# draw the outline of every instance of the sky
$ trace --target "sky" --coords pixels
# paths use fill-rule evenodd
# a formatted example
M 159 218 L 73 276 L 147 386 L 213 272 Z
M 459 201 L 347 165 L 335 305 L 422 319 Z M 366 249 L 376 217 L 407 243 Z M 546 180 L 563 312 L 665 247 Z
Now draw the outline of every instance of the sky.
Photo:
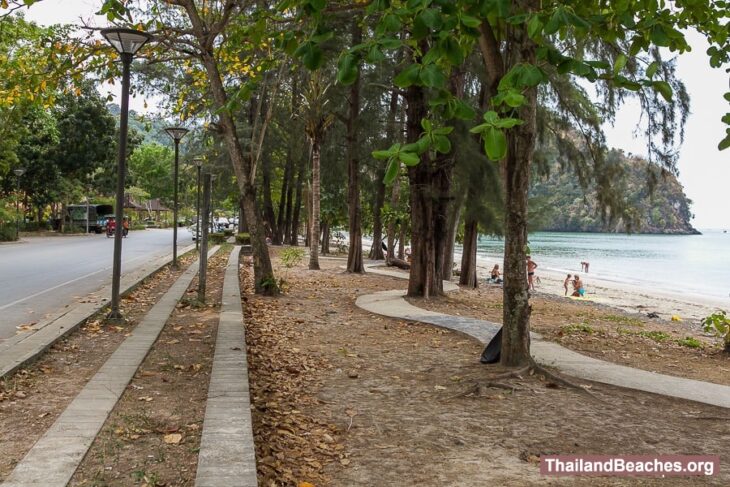
M 691 99 L 691 112 L 685 128 L 685 140 L 681 148 L 678 166 L 680 180 L 688 197 L 693 201 L 692 212 L 696 215 L 692 225 L 700 229 L 730 229 L 730 149 L 720 152 L 716 147 L 725 134 L 725 127 L 720 118 L 730 110 L 730 106 L 723 98 L 724 93 L 730 91 L 730 75 L 723 69 L 714 69 L 710 67 L 705 53 L 707 45 L 700 35 L 689 32 L 688 39 L 693 48 L 692 52 L 681 55 L 678 59 L 678 77 L 684 81 Z M 101 0 L 44 0 L 27 10 L 26 17 L 41 24 L 66 23 L 79 24 L 79 18 L 90 19 L 93 25 L 106 26 L 105 17 L 94 17 L 94 13 L 100 8 Z M 619 113 L 613 126 L 605 126 L 608 145 L 638 155 L 646 155 L 646 142 L 640 133 L 635 133 L 636 124 L 640 117 L 638 103 L 629 102 Z M 148 101 L 149 107 L 145 110 L 143 98 L 130 100 L 130 107 L 138 112 L 155 111 L 154 103 Z

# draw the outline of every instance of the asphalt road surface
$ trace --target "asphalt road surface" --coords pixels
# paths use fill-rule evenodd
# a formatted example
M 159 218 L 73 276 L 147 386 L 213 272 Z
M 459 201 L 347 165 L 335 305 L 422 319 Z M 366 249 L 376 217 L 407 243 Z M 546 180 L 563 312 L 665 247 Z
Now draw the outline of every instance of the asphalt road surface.
M 59 311 L 68 304 L 111 283 L 111 275 L 114 239 L 102 234 L 91 234 L 86 236 L 30 237 L 19 242 L 0 245 L 0 341 L 15 335 L 18 326 L 39 321 L 49 314 Z M 132 231 L 122 242 L 122 275 L 132 271 L 152 259 L 171 253 L 173 229 L 150 229 L 143 231 Z M 178 248 L 192 244 L 191 232 L 184 228 L 178 228 Z

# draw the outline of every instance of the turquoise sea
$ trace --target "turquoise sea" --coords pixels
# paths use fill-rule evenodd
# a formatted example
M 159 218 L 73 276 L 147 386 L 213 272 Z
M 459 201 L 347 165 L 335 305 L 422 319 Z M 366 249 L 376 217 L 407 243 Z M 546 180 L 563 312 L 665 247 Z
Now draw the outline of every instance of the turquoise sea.
M 581 274 L 580 261 L 588 261 L 590 265 L 589 274 L 594 277 L 612 281 L 640 286 L 648 291 L 659 290 L 672 292 L 697 294 L 730 302 L 730 231 L 724 234 L 722 230 L 704 230 L 702 235 L 642 235 L 538 232 L 529 235 L 530 248 L 533 258 L 544 269 Z M 478 243 L 478 252 L 481 257 L 501 259 L 503 255 L 503 239 L 481 236 Z

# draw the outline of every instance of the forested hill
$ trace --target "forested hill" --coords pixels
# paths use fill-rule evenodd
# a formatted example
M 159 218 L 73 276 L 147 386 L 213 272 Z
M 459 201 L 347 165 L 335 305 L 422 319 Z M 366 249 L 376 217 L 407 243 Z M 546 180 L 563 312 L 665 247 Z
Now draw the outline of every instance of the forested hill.
M 584 192 L 577 177 L 572 171 L 561 171 L 557 164 L 551 167 L 549 177 L 533 175 L 531 190 L 533 217 L 537 219 L 539 229 L 545 231 L 588 232 L 627 232 L 627 220 L 635 220 L 630 232 L 660 234 L 693 234 L 700 233 L 689 224 L 692 217 L 690 209 L 691 201 L 687 198 L 679 181 L 672 174 L 657 177 L 653 193 L 649 190 L 648 175 L 649 164 L 643 159 L 633 156 L 628 158 L 620 151 L 612 150 L 608 157 L 620 167 L 620 175 L 612 185 L 626 200 L 628 207 L 624 213 L 630 217 L 621 218 L 610 227 L 602 220 L 595 196 L 594 188 L 590 187 Z

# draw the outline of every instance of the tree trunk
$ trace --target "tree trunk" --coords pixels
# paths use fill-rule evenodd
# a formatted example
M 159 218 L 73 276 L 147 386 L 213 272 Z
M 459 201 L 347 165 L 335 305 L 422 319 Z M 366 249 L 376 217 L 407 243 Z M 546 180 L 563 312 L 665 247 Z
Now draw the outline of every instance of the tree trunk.
M 304 158 L 300 158 L 299 166 L 296 185 L 296 197 L 293 209 L 291 224 L 290 245 L 295 246 L 299 246 L 299 239 L 300 213 L 302 205 L 302 196 L 304 180 L 306 176 L 306 161 Z
M 383 228 L 381 215 L 384 204 L 386 187 L 384 181 L 386 166 L 387 161 L 382 161 L 377 173 L 376 189 L 376 193 L 373 210 L 373 243 L 371 248 L 369 258 L 375 260 L 381 260 L 385 258 L 382 248 L 382 234 Z M 386 136 L 387 143 L 391 144 L 395 142 L 395 121 L 398 105 L 398 93 L 393 91 L 390 98 Z M 394 257 L 393 249 L 394 241 L 394 225 L 391 221 L 388 226 L 387 233 L 387 255 L 389 259 Z M 393 183 L 394 187 L 399 184 L 397 177 Z M 397 203 L 397 194 L 396 196 L 396 205 Z
M 320 233 L 320 141 L 315 138 L 312 142 L 312 177 L 311 206 L 309 240 L 310 255 L 309 270 L 320 270 L 318 255 L 319 248 L 318 241 Z
M 361 208 L 359 180 L 358 140 L 357 136 L 358 130 L 357 126 L 360 110 L 360 78 L 359 74 L 350 89 L 349 103 L 349 111 L 346 123 L 347 156 L 348 166 L 348 204 L 349 238 L 347 272 L 352 273 L 364 273 L 362 242 Z M 359 45 L 362 40 L 362 30 L 357 19 L 352 22 L 352 45 Z
M 430 160 L 428 153 L 424 153 L 419 164 L 408 168 L 410 187 L 411 219 L 411 265 L 408 290 L 408 296 L 432 297 L 443 294 L 442 269 L 443 250 L 447 232 L 447 219 L 446 210 L 449 193 L 450 168 L 453 164 L 443 159 Z M 425 93 L 422 87 L 410 86 L 405 97 L 408 103 L 407 114 L 407 143 L 415 143 L 421 135 L 421 121 L 427 114 Z
M 287 156 L 284 173 L 282 180 L 282 187 L 278 210 L 276 228 L 277 226 L 277 232 L 280 237 L 281 243 L 287 243 L 289 236 L 286 230 L 285 213 L 287 205 L 287 199 L 290 195 L 290 191 L 289 189 L 291 185 L 290 179 L 292 179 L 291 174 L 293 166 L 293 160 L 290 146 L 287 150 Z
M 394 90 L 391 94 L 389 106 L 388 119 L 386 134 L 387 142 L 392 143 L 398 142 L 401 137 L 396 137 L 396 117 L 398 109 L 398 94 Z M 390 261 L 391 259 L 395 258 L 396 226 L 396 222 L 391 219 L 388 224 L 387 229 L 387 239 L 386 262 Z M 390 200 L 390 205 L 391 211 L 396 211 L 399 202 L 400 184 L 400 177 L 397 175 L 392 184 Z M 384 163 L 383 168 L 383 177 L 378 184 L 383 184 L 383 191 L 386 187 L 382 181 L 386 167 Z M 399 254 L 399 258 L 403 258 L 402 254 Z M 380 186 L 378 186 L 378 191 L 380 190 Z
M 263 214 L 267 232 L 271 239 L 272 244 L 277 245 L 281 245 L 281 240 L 279 234 L 273 207 L 273 202 L 271 194 L 271 165 L 270 158 L 265 155 L 262 158 L 262 175 L 263 207 Z
M 527 286 L 526 263 L 529 176 L 536 135 L 536 88 L 530 88 L 524 92 L 527 101 L 519 110 L 518 116 L 524 123 L 508 131 L 508 153 L 504 164 L 505 182 L 505 245 L 503 299 L 503 333 L 501 355 L 501 363 L 506 366 L 520 366 L 528 364 L 530 360 L 530 336 L 529 323 L 531 311 Z M 517 26 L 508 30 L 509 65 L 513 66 L 519 63 L 535 63 L 536 46 L 528 36 L 523 26 Z
M 468 216 L 465 225 L 465 230 L 459 284 L 465 286 L 472 288 L 478 287 L 476 264 L 478 228 L 478 224 L 475 218 Z
M 203 52 L 202 61 L 207 71 L 214 102 L 212 112 L 218 115 L 223 136 L 238 184 L 244 205 L 244 213 L 251 237 L 254 269 L 254 285 L 256 294 L 275 294 L 277 290 L 276 285 L 272 286 L 271 281 L 275 282 L 264 230 L 257 204 L 254 185 L 251 176 L 251 160 L 245 157 L 238 137 L 235 122 L 231 114 L 226 108 L 228 101 L 227 95 L 211 48 L 208 52 Z M 200 39 L 206 37 L 201 27 L 196 27 L 196 36 Z M 192 18 L 197 13 L 189 14 Z
M 451 280 L 453 276 L 454 254 L 456 235 L 459 226 L 461 213 L 464 200 L 463 196 L 456 195 L 449 206 L 448 231 L 444 248 L 443 265 L 442 271 L 444 280 Z
M 239 199 L 239 233 L 249 233 L 249 227 L 247 223 L 245 214 L 243 197 L 241 196 Z
M 321 254 L 326 255 L 330 253 L 329 243 L 330 239 L 330 226 L 328 222 L 323 222 L 321 226 L 322 228 Z

